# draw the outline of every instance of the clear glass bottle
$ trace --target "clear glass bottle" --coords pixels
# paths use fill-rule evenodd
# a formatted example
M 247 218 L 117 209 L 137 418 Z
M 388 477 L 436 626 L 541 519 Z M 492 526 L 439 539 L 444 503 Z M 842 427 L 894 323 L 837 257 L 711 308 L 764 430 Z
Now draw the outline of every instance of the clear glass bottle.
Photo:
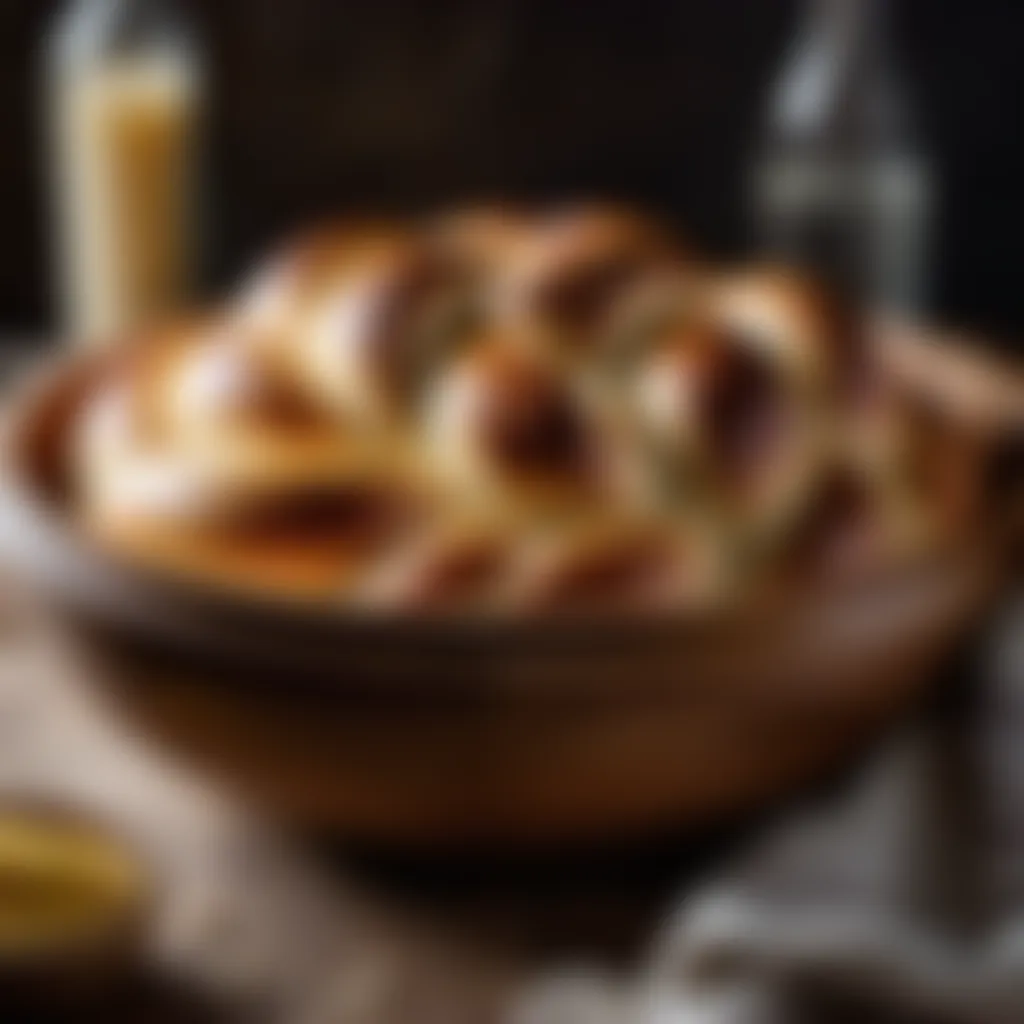
M 797 42 L 770 97 L 770 109 L 755 166 L 753 189 L 755 224 L 762 252 L 810 267 L 860 299 L 886 310 L 910 313 L 922 307 L 925 292 L 930 175 L 891 44 L 886 0 L 810 0 Z
M 200 86 L 200 62 L 194 38 L 170 0 L 72 0 L 54 28 L 46 50 L 46 95 L 50 124 L 56 266 L 66 335 L 87 344 L 106 344 L 144 323 L 179 308 L 188 300 L 196 239 L 194 194 Z

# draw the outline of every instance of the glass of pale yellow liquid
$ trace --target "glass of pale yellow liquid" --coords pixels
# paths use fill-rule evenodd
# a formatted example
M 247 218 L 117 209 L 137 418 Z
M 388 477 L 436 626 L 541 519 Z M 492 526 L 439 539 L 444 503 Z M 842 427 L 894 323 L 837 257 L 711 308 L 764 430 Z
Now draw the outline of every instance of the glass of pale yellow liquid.
M 163 0 L 76 0 L 57 29 L 49 54 L 48 97 L 50 112 L 54 194 L 54 244 L 64 335 L 84 345 L 111 345 L 136 328 L 174 312 L 188 302 L 195 245 L 194 202 L 199 96 L 198 62 L 185 36 L 176 30 L 173 12 Z

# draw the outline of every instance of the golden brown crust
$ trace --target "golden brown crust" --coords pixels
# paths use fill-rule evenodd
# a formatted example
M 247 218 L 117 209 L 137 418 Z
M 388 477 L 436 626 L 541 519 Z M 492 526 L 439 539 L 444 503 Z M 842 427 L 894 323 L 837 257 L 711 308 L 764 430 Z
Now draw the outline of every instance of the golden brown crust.
M 367 556 L 383 540 L 399 531 L 423 501 L 404 450 L 394 442 L 367 443 L 318 406 L 247 334 L 219 328 L 181 334 L 121 367 L 85 404 L 77 433 L 75 460 L 82 511 L 89 528 L 114 545 L 168 564 L 177 559 L 182 567 L 216 577 L 223 571 L 253 580 L 265 564 L 269 578 L 289 581 L 292 562 L 298 579 L 321 580 L 316 564 L 320 559 L 328 576 L 332 565 Z
M 470 283 L 462 269 L 425 238 L 385 225 L 358 225 L 328 229 L 294 243 L 257 275 L 239 305 L 241 323 L 258 336 L 307 391 L 340 418 L 375 429 L 392 424 L 408 414 L 426 374 L 456 340 L 469 313 Z
M 354 267 L 409 243 L 409 232 L 399 225 L 384 221 L 354 220 L 321 226 L 298 236 L 257 266 L 241 289 L 237 304 L 240 318 L 272 332 L 289 332 L 310 306 L 316 305 L 324 293 L 336 287 Z
M 431 456 L 440 473 L 471 501 L 511 514 L 535 514 L 572 509 L 604 499 L 611 500 L 607 444 L 582 392 L 571 377 L 517 343 L 517 338 L 503 335 L 482 340 L 439 381 L 427 408 Z
M 826 402 L 833 402 L 859 389 L 867 372 L 863 326 L 852 310 L 835 295 L 808 278 L 784 268 L 762 267 L 721 277 L 718 282 L 713 300 L 717 316 L 729 326 L 734 335 L 766 353 L 787 373 Z
M 308 386 L 341 413 L 375 426 L 385 425 L 408 413 L 426 378 L 451 345 L 457 342 L 467 298 L 465 285 L 458 271 L 425 248 L 410 247 L 392 251 L 352 271 L 343 287 L 324 297 L 321 307 L 312 314 L 307 335 L 299 339 L 297 356 Z
M 867 465 L 839 456 L 829 462 L 812 487 L 797 514 L 789 522 L 772 557 L 774 578 L 791 582 L 836 583 L 851 582 L 870 577 L 921 555 L 935 540 L 936 523 L 921 496 L 902 484 L 900 480 Z
M 495 528 L 494 524 L 456 521 L 436 524 L 415 533 L 380 560 L 360 583 L 354 594 L 356 600 L 367 606 L 429 612 L 471 609 L 475 611 L 497 608 L 504 598 L 518 558 L 518 550 L 514 534 Z
M 671 524 L 642 516 L 615 515 L 598 517 L 595 522 L 570 524 L 536 535 L 524 545 L 513 587 L 516 606 L 532 612 L 579 611 L 651 611 L 707 605 L 717 597 L 724 578 L 712 536 L 679 523 Z
M 736 531 L 758 537 L 770 536 L 799 503 L 816 476 L 823 442 L 818 421 L 801 388 L 795 385 L 770 354 L 735 337 L 728 324 L 700 319 L 677 329 L 670 329 L 638 368 L 633 395 L 635 415 L 670 484 L 696 494 Z
M 791 272 L 766 267 L 723 275 L 698 266 L 658 223 L 619 207 L 592 205 L 539 214 L 500 207 L 471 208 L 416 229 L 380 221 L 327 226 L 296 240 L 263 265 L 228 311 L 161 331 L 99 372 L 71 439 L 80 517 L 93 536 L 139 560 L 240 587 L 424 611 L 685 607 L 730 589 L 742 573 L 835 579 L 883 564 L 965 529 L 980 514 L 985 438 L 910 398 L 895 383 L 852 312 L 816 284 Z
M 509 204 L 492 203 L 460 208 L 434 219 L 427 226 L 428 245 L 445 260 L 453 264 L 479 281 L 484 282 L 508 267 L 535 228 L 536 218 L 519 207 Z
M 617 300 L 645 274 L 653 273 L 681 256 L 667 233 L 657 224 L 629 211 L 613 207 L 585 206 L 557 212 L 540 224 L 518 248 L 498 284 L 493 304 L 500 319 L 534 336 L 548 351 L 570 359 L 588 356 L 594 340 L 606 329 Z

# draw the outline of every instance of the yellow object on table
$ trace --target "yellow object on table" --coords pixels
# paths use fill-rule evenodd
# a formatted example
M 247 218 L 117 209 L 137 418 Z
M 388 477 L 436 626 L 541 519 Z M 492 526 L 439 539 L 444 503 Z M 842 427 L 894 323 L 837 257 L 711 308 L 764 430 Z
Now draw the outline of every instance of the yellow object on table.
M 132 929 L 146 898 L 145 872 L 132 851 L 117 838 L 90 823 L 58 811 L 13 809 L 0 811 L 0 961 L 60 954 L 73 949 L 89 953 L 92 946 L 105 945 Z

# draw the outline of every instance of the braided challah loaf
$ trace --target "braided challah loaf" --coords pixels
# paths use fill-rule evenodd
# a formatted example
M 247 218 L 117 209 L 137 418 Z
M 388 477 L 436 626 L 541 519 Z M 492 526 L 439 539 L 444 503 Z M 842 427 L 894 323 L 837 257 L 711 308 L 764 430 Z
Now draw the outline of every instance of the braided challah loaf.
M 259 268 L 222 313 L 157 332 L 114 359 L 83 406 L 73 443 L 81 519 L 104 543 L 137 559 L 231 585 L 391 608 L 532 610 L 685 607 L 730 593 L 752 573 L 762 578 L 846 575 L 898 559 L 940 534 L 935 482 L 922 465 L 919 422 L 868 357 L 861 324 L 840 304 L 805 279 L 773 269 L 723 275 L 698 265 L 658 223 L 620 208 L 593 206 L 550 212 L 480 206 L 414 227 L 385 223 L 345 223 L 300 238 Z

